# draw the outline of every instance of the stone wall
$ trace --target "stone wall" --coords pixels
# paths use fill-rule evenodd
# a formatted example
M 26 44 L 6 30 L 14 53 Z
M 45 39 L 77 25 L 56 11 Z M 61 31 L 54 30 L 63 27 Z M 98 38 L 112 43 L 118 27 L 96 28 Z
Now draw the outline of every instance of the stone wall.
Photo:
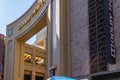
M 78 77 L 76 76 L 86 75 L 90 74 L 89 63 L 89 29 L 88 25 L 89 27 L 88 22 L 88 0 L 71 0 L 71 9 L 70 7 L 71 15 L 71 57 L 72 73 L 72 77 Z
M 110 71 L 115 70 L 116 70 L 120 69 L 120 0 L 113 0 L 113 7 L 114 11 L 113 9 L 114 17 L 114 29 L 115 39 L 116 53 L 116 64 L 114 65 L 110 65 L 109 63 L 109 69 Z

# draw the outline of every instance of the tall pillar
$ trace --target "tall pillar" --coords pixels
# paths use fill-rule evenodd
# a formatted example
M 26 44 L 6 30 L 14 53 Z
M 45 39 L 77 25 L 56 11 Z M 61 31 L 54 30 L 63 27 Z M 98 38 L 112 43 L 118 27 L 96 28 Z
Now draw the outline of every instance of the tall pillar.
M 57 7 L 58 9 L 56 11 L 57 15 L 56 13 L 57 18 L 57 22 L 56 26 L 57 24 L 57 29 L 58 43 L 58 53 L 57 60 L 58 58 L 57 69 L 58 69 L 57 73 L 61 75 L 67 76 L 71 76 L 70 65 L 70 29 L 69 20 L 70 22 L 69 15 L 70 17 L 69 12 L 69 0 L 57 0 L 56 5 L 57 3 Z
M 35 80 L 35 73 L 36 72 L 32 71 L 32 80 Z
M 20 65 L 21 63 L 20 68 L 21 66 L 20 70 L 21 68 L 20 73 L 20 80 L 23 80 L 24 78 L 24 59 L 25 47 L 25 43 L 24 42 L 20 42 L 21 51 L 20 53 L 21 55 L 20 56 L 21 60 L 20 58 Z
M 49 70 L 51 66 L 51 62 L 52 58 L 51 60 L 52 50 L 52 15 L 51 17 L 52 13 L 51 15 L 52 11 L 52 7 L 51 9 L 52 4 L 52 0 L 49 0 L 49 4 L 47 14 L 47 23 L 48 21 L 47 26 L 47 47 L 46 45 L 47 49 L 46 48 L 47 52 L 47 58 L 46 62 L 47 66 L 46 75 L 48 79 L 50 77 L 50 73 Z
M 23 80 L 24 78 L 24 55 L 25 47 L 25 43 L 23 42 L 21 42 L 17 40 L 15 42 L 16 47 L 15 45 L 15 53 L 14 60 L 15 58 L 14 62 L 15 60 L 14 69 L 14 80 Z
M 47 59 L 48 63 L 47 64 L 48 68 L 47 73 L 48 73 L 48 77 L 50 77 L 50 70 L 56 69 L 55 70 L 55 75 L 62 75 L 69 76 L 71 75 L 70 66 L 70 29 L 69 20 L 70 22 L 69 18 L 70 14 L 69 16 L 69 0 L 56 0 L 56 9 L 55 11 L 56 15 L 55 20 L 56 20 L 54 24 L 56 24 L 56 28 L 57 44 L 57 48 L 56 52 L 57 50 L 56 54 L 57 52 L 56 56 L 57 54 L 56 59 L 56 65 L 51 65 L 52 61 L 52 44 L 53 46 L 52 39 L 52 31 L 53 25 L 51 24 L 53 24 L 52 20 L 53 22 L 53 18 L 52 14 L 54 8 L 53 7 L 53 0 L 50 0 L 49 6 L 48 9 L 48 30 L 47 28 L 48 32 L 47 41 L 48 41 L 47 48 L 47 55 L 48 61 Z

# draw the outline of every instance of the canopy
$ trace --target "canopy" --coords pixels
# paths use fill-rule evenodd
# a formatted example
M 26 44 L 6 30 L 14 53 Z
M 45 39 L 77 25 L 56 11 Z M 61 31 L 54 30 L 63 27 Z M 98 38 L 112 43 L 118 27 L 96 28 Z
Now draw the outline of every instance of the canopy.
M 77 80 L 77 79 L 69 77 L 63 76 L 54 76 L 49 79 L 51 80 Z

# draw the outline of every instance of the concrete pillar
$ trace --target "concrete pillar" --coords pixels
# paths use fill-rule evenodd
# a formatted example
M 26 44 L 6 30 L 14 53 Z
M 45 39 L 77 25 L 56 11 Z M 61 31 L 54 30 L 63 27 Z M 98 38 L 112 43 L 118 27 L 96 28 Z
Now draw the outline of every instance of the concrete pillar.
M 47 61 L 47 66 L 46 75 L 48 79 L 50 77 L 50 73 L 49 70 L 51 66 L 51 57 L 52 53 L 51 55 L 52 51 L 52 15 L 51 17 L 52 13 L 51 15 L 52 11 L 52 7 L 51 9 L 52 4 L 52 0 L 49 0 L 50 3 L 49 4 L 47 14 L 47 23 L 48 21 L 47 26 L 47 47 L 46 45 L 47 49 L 47 56 L 46 56 L 47 58 L 46 63 Z
M 24 42 L 20 42 L 20 48 L 21 46 L 20 50 L 21 48 L 20 53 L 20 65 L 21 63 L 20 67 L 21 71 L 20 69 L 20 80 L 23 80 L 24 78 L 24 55 L 25 51 L 24 53 L 25 49 L 25 43 Z
M 32 75 L 32 80 L 35 80 L 35 72 L 33 70 Z
M 24 52 L 25 46 L 24 42 L 21 42 L 17 40 L 16 39 L 14 45 L 16 45 L 15 48 L 15 54 L 14 59 L 15 57 L 14 61 L 15 59 L 14 70 L 14 80 L 23 80 L 24 78 Z
M 33 48 L 32 59 L 32 66 L 36 65 L 35 64 L 35 50 Z M 34 66 L 32 69 L 32 80 L 35 80 L 35 74 L 36 76 L 34 68 Z

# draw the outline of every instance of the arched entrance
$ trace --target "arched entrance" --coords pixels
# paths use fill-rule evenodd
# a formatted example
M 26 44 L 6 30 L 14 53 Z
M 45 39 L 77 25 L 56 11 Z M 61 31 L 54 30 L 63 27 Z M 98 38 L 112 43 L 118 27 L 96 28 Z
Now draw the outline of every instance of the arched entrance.
M 34 64 L 32 64 L 36 62 L 35 61 L 31 61 L 31 64 L 23 62 L 26 60 L 23 58 L 27 57 L 25 55 L 25 52 L 28 57 L 26 58 L 29 58 L 29 53 L 35 58 L 36 56 L 33 55 L 33 53 L 38 55 L 39 56 L 37 53 L 37 51 L 41 52 L 40 57 L 42 53 L 42 55 L 44 55 L 43 52 L 39 50 L 33 49 L 35 48 L 26 46 L 25 42 L 35 34 L 38 32 L 47 25 L 47 14 L 48 0 L 36 0 L 35 2 L 28 11 L 19 18 L 19 19 L 12 23 L 8 25 L 7 30 L 7 41 L 6 46 L 7 44 L 6 54 L 7 52 L 6 57 L 5 76 L 5 80 L 36 80 L 40 78 L 42 80 L 45 78 L 45 67 L 41 67 Z M 26 49 L 30 48 L 31 50 L 31 54 L 30 51 L 29 49 L 29 51 Z M 44 56 L 42 57 L 46 58 Z M 36 68 L 39 67 L 38 69 Z M 27 47 L 29 48 L 26 48 Z
M 41 73 L 43 72 L 45 73 L 44 78 L 45 80 L 45 77 L 48 78 L 55 75 L 65 75 L 70 76 L 71 72 L 70 74 L 70 49 L 69 29 L 69 13 L 66 11 L 69 11 L 68 7 L 70 6 L 68 4 L 69 0 L 63 1 L 65 0 L 57 0 L 54 2 L 55 0 L 36 0 L 34 4 L 31 6 L 29 10 L 18 19 L 14 22 L 8 25 L 7 28 L 7 40 L 6 45 L 7 45 L 6 49 L 5 70 L 5 74 L 4 79 L 7 80 L 24 80 L 24 78 L 31 79 L 31 80 L 44 79 L 41 77 L 37 76 L 38 75 L 44 75 L 42 74 L 33 72 L 29 72 L 26 70 L 25 69 L 24 61 L 25 45 L 26 47 L 25 41 L 26 41 L 46 26 L 47 26 L 47 44 L 46 57 L 47 61 L 46 62 L 47 68 L 43 70 L 44 69 L 41 69 Z M 54 17 L 53 19 L 54 15 L 56 16 L 55 19 Z M 55 44 L 55 48 L 54 50 L 54 46 Z M 64 21 L 68 20 L 67 22 Z M 36 77 L 35 78 L 35 73 L 36 75 Z M 31 75 L 31 76 L 29 75 L 30 73 Z M 53 13 L 55 12 L 55 14 Z M 55 53 L 54 51 L 55 49 Z M 55 11 L 54 10 L 55 8 Z M 24 75 L 25 74 L 27 75 Z

